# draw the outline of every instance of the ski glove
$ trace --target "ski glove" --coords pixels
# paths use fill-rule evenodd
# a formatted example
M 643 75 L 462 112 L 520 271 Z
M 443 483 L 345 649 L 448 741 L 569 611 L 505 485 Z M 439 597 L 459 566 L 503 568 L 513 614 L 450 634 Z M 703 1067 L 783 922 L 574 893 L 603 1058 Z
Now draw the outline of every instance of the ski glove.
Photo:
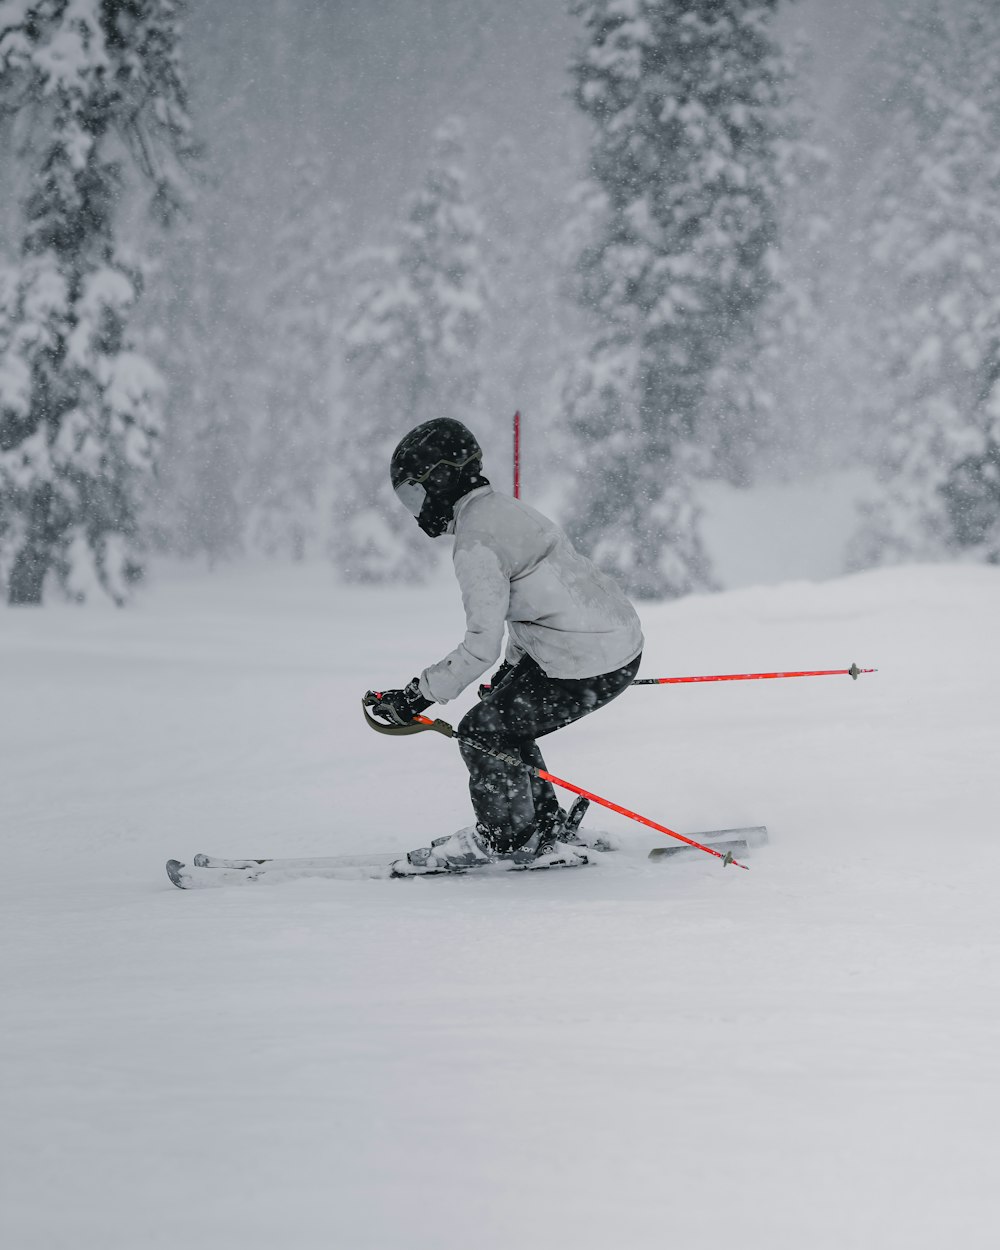
M 497 686 L 501 684 L 508 675 L 516 666 L 504 660 L 492 676 L 488 684 L 481 684 L 478 688 L 478 696 L 481 700 L 491 693 Z
M 411 723 L 414 717 L 431 705 L 431 701 L 424 698 L 419 690 L 419 679 L 415 677 L 404 689 L 396 689 L 381 692 L 371 707 L 374 715 L 394 725 L 405 725 Z

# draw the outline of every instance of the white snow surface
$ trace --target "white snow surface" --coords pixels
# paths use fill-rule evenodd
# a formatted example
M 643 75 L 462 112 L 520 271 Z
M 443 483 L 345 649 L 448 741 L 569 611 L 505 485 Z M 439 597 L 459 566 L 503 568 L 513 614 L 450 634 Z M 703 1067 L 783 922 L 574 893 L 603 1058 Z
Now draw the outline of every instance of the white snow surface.
M 11 1250 L 202 1248 L 209 1250 L 506 1250 L 511 1247 L 790 1250 L 1000 1246 L 997 1133 L 1000 1116 L 1000 832 L 997 819 L 1000 569 L 953 566 L 896 568 L 829 582 L 752 588 L 643 609 L 646 676 L 877 664 L 875 676 L 639 688 L 544 744 L 550 769 L 683 831 L 766 822 L 773 838 L 742 873 L 706 856 L 650 864 L 656 834 L 592 809 L 588 825 L 621 834 L 625 849 L 584 870 L 410 881 L 301 881 L 182 893 L 168 884 L 162 862 L 195 854 L 278 856 L 409 849 L 468 821 L 464 771 L 453 744 L 435 734 L 393 741 L 366 730 L 358 707 L 364 688 L 402 684 L 462 635 L 461 608 L 454 585 L 363 592 L 334 587 L 324 569 L 163 570 L 134 608 L 0 610 L 1 983 L 0 1242 Z

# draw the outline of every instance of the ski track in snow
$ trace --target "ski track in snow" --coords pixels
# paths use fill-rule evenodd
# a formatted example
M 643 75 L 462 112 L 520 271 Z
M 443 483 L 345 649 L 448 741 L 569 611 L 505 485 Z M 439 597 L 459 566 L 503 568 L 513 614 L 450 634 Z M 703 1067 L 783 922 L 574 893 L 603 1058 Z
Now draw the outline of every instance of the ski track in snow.
M 449 651 L 462 634 L 455 588 L 356 592 L 332 587 L 326 569 L 233 569 L 209 578 L 169 568 L 133 609 L 0 610 L 2 1081 L 0 1242 L 11 1250 L 118 1248 L 494 1250 L 521 1247 L 831 1250 L 1000 1246 L 1000 1204 L 994 1179 L 1000 1088 L 997 784 L 1000 570 L 960 566 L 893 569 L 825 583 L 748 589 L 643 609 L 646 676 L 878 664 L 874 676 L 639 689 L 543 744 L 551 770 L 683 831 L 766 822 L 773 838 L 741 874 L 703 855 L 655 865 L 643 858 L 658 836 L 593 807 L 587 824 L 623 836 L 624 850 L 575 872 L 419 881 L 297 881 L 182 894 L 168 884 L 162 862 L 195 855 L 297 855 L 409 849 L 468 821 L 464 772 L 454 746 L 434 734 L 393 742 L 365 730 L 358 703 L 366 687 L 401 683 Z M 455 723 L 469 695 L 440 712 Z

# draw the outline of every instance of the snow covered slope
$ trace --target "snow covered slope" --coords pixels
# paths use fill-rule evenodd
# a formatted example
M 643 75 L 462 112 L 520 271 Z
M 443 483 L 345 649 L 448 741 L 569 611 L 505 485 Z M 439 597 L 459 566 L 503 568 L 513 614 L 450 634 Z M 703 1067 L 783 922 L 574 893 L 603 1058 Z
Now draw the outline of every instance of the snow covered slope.
M 195 853 L 282 855 L 406 849 L 467 821 L 463 771 L 453 745 L 435 735 L 392 741 L 366 731 L 358 707 L 365 687 L 402 683 L 458 641 L 462 614 L 453 587 L 352 593 L 329 586 L 325 570 L 219 572 L 213 579 L 169 569 L 135 609 L 0 611 L 1 1076 L 0 1243 L 14 1250 L 189 1248 L 212 1250 L 497 1250 L 520 1247 L 836 1250 L 1000 1245 L 1000 1202 L 994 1180 L 1000 1104 L 1000 863 L 998 805 L 1000 570 L 929 566 L 695 598 L 646 610 L 645 676 L 878 664 L 874 677 L 636 689 L 547 744 L 551 769 L 682 830 L 766 822 L 773 837 L 744 874 L 703 856 L 655 866 L 643 858 L 657 836 L 610 815 L 589 820 L 624 836 L 625 850 L 581 871 L 485 879 L 285 883 L 182 894 L 167 883 L 162 861 Z

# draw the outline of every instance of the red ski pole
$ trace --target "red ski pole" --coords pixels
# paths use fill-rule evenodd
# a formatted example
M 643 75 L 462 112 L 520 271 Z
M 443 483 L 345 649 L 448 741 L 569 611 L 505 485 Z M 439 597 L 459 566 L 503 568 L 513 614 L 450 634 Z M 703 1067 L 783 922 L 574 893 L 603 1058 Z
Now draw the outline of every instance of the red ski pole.
M 721 860 L 724 865 L 732 864 L 745 870 L 750 868 L 735 859 L 730 851 L 723 852 L 700 843 L 672 829 L 574 784 L 507 754 L 470 736 L 458 734 L 450 724 L 442 720 L 416 715 L 410 725 L 391 726 L 377 720 L 368 711 L 369 704 L 363 700 L 363 711 L 368 724 L 377 731 L 392 736 L 406 735 L 427 730 L 432 730 L 469 745 L 511 766 L 525 769 L 533 775 L 554 785 L 570 791 L 615 812 Z M 375 699 L 379 696 L 374 692 L 369 692 Z
M 757 680 L 769 679 L 815 677 L 830 675 L 848 675 L 855 680 L 862 674 L 878 672 L 876 668 L 860 668 L 853 662 L 850 667 L 845 669 L 778 672 L 769 672 L 678 677 L 666 678 L 646 678 L 634 680 L 631 685 L 640 685 L 680 684 L 719 681 Z

